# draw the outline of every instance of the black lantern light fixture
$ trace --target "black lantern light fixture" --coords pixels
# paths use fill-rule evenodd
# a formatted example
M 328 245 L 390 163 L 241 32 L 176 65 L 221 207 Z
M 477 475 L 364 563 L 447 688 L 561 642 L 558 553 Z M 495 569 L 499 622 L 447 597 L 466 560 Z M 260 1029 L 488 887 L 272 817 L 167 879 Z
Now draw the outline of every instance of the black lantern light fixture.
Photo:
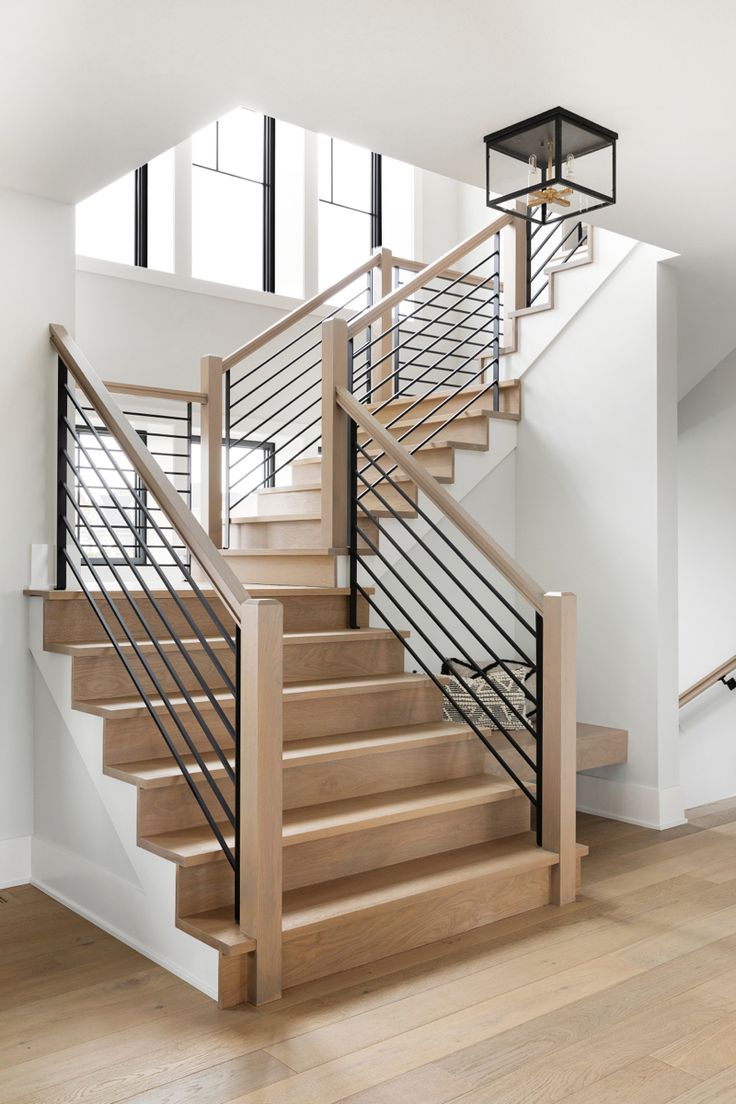
M 562 108 L 557 107 L 485 136 L 487 206 L 518 215 L 538 224 L 554 223 L 615 203 L 616 191 L 616 149 L 617 133 Z

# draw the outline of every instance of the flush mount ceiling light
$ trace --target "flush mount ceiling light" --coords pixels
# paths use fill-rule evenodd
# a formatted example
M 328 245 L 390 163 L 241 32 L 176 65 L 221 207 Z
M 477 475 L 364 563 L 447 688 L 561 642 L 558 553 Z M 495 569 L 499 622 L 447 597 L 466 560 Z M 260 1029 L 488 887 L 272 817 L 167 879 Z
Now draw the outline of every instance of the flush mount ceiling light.
M 560 107 L 557 107 L 485 136 L 486 156 L 486 193 L 488 206 L 507 213 L 512 213 L 538 224 L 552 223 L 616 203 L 616 149 L 617 133 Z

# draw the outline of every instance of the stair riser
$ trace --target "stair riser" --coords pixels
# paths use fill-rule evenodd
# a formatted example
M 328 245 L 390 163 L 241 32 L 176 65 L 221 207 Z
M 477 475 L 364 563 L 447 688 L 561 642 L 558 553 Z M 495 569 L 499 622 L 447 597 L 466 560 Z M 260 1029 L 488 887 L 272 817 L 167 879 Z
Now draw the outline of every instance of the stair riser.
M 443 448 L 429 448 L 419 451 L 416 455 L 431 474 L 441 482 L 450 483 L 454 481 L 454 449 L 450 446 Z M 301 483 L 319 483 L 321 479 L 321 461 L 317 459 L 308 465 L 293 467 L 292 476 L 295 487 Z M 371 452 L 375 451 L 372 447 Z
M 369 672 L 373 675 L 400 674 L 404 668 L 404 649 L 400 641 L 392 637 L 362 640 L 357 632 L 354 636 L 331 642 L 284 643 L 284 682 L 359 676 Z M 74 657 L 72 679 L 74 701 L 90 701 L 136 694 L 136 687 L 119 657 L 113 653 L 102 657 Z M 181 683 L 187 690 L 202 693 L 202 684 L 181 655 L 171 652 L 167 656 Z M 160 688 L 164 691 L 178 693 L 180 689 L 160 656 L 148 652 L 146 660 Z M 193 652 L 192 658 L 206 685 L 220 690 L 225 685 L 222 676 L 201 652 Z M 156 688 L 140 660 L 130 656 L 130 666 L 146 690 L 156 694 Z M 220 649 L 216 654 L 225 672 L 234 680 L 235 662 L 231 652 Z
M 228 562 L 239 579 L 247 584 L 261 584 L 326 587 L 337 586 L 337 559 L 331 555 L 297 556 L 287 555 L 283 556 L 271 555 L 260 557 L 255 554 L 242 558 L 235 556 L 228 557 Z
M 314 520 L 298 522 L 285 520 L 281 521 L 257 522 L 242 521 L 233 523 L 234 548 L 251 549 L 324 548 L 324 537 L 320 520 Z M 377 535 L 376 527 L 368 523 L 368 535 L 374 542 Z
M 284 889 L 289 890 L 364 871 L 512 835 L 529 830 L 529 805 L 524 798 L 510 798 L 504 801 L 367 830 L 284 848 Z M 181 915 L 231 904 L 234 897 L 234 884 L 231 869 L 227 863 L 219 859 L 211 863 L 178 868 L 177 880 Z
M 392 725 L 430 723 L 442 721 L 441 696 L 432 683 L 369 694 L 361 693 L 321 699 L 286 698 L 284 706 L 284 739 L 302 739 L 351 731 L 358 732 Z M 104 762 L 111 765 L 165 756 L 167 748 L 157 725 L 147 712 L 142 711 L 135 717 L 106 719 L 104 725 Z M 207 750 L 210 746 L 198 723 L 186 708 L 179 716 L 192 742 L 200 750 Z M 201 710 L 205 721 L 223 748 L 228 748 L 232 743 L 215 711 L 210 708 Z M 186 753 L 186 746 L 170 718 L 165 716 L 165 725 L 179 751 Z M 233 719 L 232 703 L 223 707 L 227 718 Z
M 475 882 L 442 888 L 406 902 L 399 901 L 384 907 L 330 922 L 317 929 L 302 931 L 284 942 L 284 986 L 289 987 L 452 936 L 550 903 L 551 875 L 549 867 L 505 877 L 481 878 Z
M 90 603 L 84 598 L 73 600 L 47 600 L 44 604 L 44 645 L 95 642 L 106 642 L 108 637 Z M 187 617 L 179 609 L 171 597 L 155 600 L 163 616 L 176 633 L 183 637 L 192 638 L 195 634 Z M 219 635 L 220 631 L 198 599 L 192 595 L 181 599 L 190 619 L 207 636 Z M 135 592 L 135 602 L 144 619 L 161 638 L 171 637 L 165 621 L 158 616 L 150 601 L 140 592 Z M 127 599 L 121 597 L 113 600 L 126 625 L 139 636 L 142 631 L 141 624 Z M 234 633 L 234 623 L 219 599 L 213 597 L 207 601 L 227 632 Z M 100 599 L 97 604 L 117 639 L 124 639 L 125 635 L 105 599 Z
M 44 603 L 44 645 L 95 642 L 106 642 L 108 638 L 89 602 L 82 599 L 66 601 L 49 600 Z M 284 612 L 284 632 L 326 631 L 345 628 L 348 624 L 348 599 L 346 595 L 305 594 L 280 597 Z M 190 639 L 195 635 L 188 620 L 179 610 L 172 598 L 161 598 L 157 603 L 176 634 Z M 206 635 L 215 636 L 218 630 L 195 597 L 184 597 L 184 604 L 195 625 Z M 136 594 L 136 602 L 150 625 L 164 637 L 168 636 L 168 629 L 156 615 L 147 599 Z M 125 599 L 118 599 L 114 602 L 129 626 L 140 631 L 140 623 Z M 212 598 L 211 605 L 227 630 L 232 633 L 234 629 L 233 622 L 218 599 Z M 109 608 L 105 619 L 115 629 L 118 640 L 124 636 Z
M 483 749 L 478 743 L 467 741 L 461 744 L 388 754 L 377 754 L 315 766 L 287 768 L 283 776 L 284 809 L 291 809 L 375 793 L 383 793 L 398 789 L 481 773 L 483 769 Z M 183 779 L 172 785 L 139 791 L 139 833 L 144 836 L 170 830 L 204 824 L 205 817 Z M 234 792 L 233 784 L 221 771 L 217 777 L 217 784 L 229 806 L 233 808 Z M 209 800 L 211 790 L 204 778 L 199 787 L 210 809 L 217 810 L 218 804 Z
M 104 724 L 104 741 L 103 760 L 105 767 L 148 759 L 165 757 L 168 753 L 168 747 L 157 725 L 148 714 L 144 713 L 140 717 L 124 719 L 106 720 Z M 199 751 L 212 751 L 212 746 L 201 727 L 191 714 L 184 712 L 181 718 L 192 745 Z M 233 741 L 215 712 L 209 709 L 205 716 L 207 725 L 220 746 L 225 750 L 233 749 Z M 191 750 L 170 719 L 165 717 L 165 726 L 178 752 L 191 755 Z M 232 709 L 227 709 L 226 714 L 232 717 Z
M 373 411 L 375 417 L 384 425 L 400 415 L 401 421 L 420 420 L 438 408 L 444 397 L 434 395 L 421 399 L 415 398 L 410 401 L 395 401 L 381 410 Z M 438 412 L 446 418 L 465 410 L 478 413 L 492 409 L 493 402 L 491 392 L 484 394 L 470 402 L 470 396 L 462 392 L 443 403 Z M 458 376 L 456 380 L 460 382 L 467 382 L 466 378 Z M 471 366 L 471 370 L 478 371 L 479 365 Z M 488 383 L 479 378 L 477 385 Z
M 321 513 L 321 492 L 319 488 L 315 489 L 305 486 L 304 489 L 295 488 L 289 491 L 281 491 L 276 494 L 256 494 L 256 501 L 257 514 L 270 516 L 281 515 L 287 516 L 295 514 Z
M 384 690 L 379 693 L 354 693 L 327 698 L 307 699 L 284 699 L 284 740 L 301 739 L 350 732 L 359 732 L 383 727 L 442 721 L 442 697 L 432 682 L 423 682 L 401 688 Z
M 410 448 L 432 437 L 429 443 L 434 444 L 450 441 L 460 447 L 478 450 L 488 449 L 489 427 L 487 416 L 477 416 L 457 419 L 435 432 L 437 428 L 436 423 L 419 426 L 406 434 L 406 430 L 397 428 L 390 431 L 394 436 L 401 439 L 401 444 L 406 448 Z M 359 441 L 364 442 L 367 436 L 362 431 L 359 435 Z
M 291 481 L 294 486 L 309 484 L 319 484 L 321 481 L 321 457 L 317 457 L 305 463 L 295 464 L 291 467 Z
M 487 753 L 476 738 L 454 743 L 408 750 L 388 752 L 375 751 L 362 756 L 315 764 L 286 767 L 283 775 L 284 807 L 288 809 L 399 789 L 482 773 Z

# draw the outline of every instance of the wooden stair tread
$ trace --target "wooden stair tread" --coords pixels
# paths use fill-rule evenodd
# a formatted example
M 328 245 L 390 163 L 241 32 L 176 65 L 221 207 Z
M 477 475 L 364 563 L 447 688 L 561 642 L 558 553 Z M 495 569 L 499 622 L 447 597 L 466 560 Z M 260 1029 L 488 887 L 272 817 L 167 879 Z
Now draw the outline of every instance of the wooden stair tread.
M 284 698 L 295 697 L 313 698 L 330 697 L 360 693 L 382 693 L 388 690 L 422 684 L 428 681 L 427 676 L 415 674 L 398 674 L 392 675 L 354 677 L 345 679 L 321 680 L 306 682 L 293 682 L 284 686 Z M 134 716 L 147 711 L 146 705 L 137 695 L 131 696 L 72 702 L 73 708 L 99 716 L 120 718 Z M 184 696 L 171 694 L 167 699 L 176 711 L 184 711 L 189 708 Z M 232 694 L 225 690 L 212 690 L 214 698 L 221 704 L 232 703 Z M 191 699 L 196 705 L 206 708 L 210 705 L 207 695 L 200 693 L 191 693 Z M 151 705 L 158 710 L 166 712 L 166 707 L 159 697 L 151 697 Z
M 364 756 L 373 751 L 391 752 L 471 739 L 474 735 L 468 727 L 441 721 L 434 723 L 401 726 L 289 741 L 284 746 L 284 768 L 345 758 Z
M 373 414 L 379 409 L 389 410 L 411 405 L 416 402 L 425 402 L 430 400 L 439 402 L 448 399 L 458 397 L 463 401 L 489 393 L 488 384 L 480 384 L 476 386 L 464 388 L 460 391 L 454 388 L 434 391 L 426 396 L 416 396 L 396 397 L 386 402 L 379 402 L 367 404 L 366 409 Z M 499 380 L 500 389 L 514 389 L 518 388 L 520 381 L 516 379 Z
M 396 864 L 285 892 L 283 899 L 283 937 L 285 941 L 309 930 L 314 930 L 344 918 L 353 917 L 454 885 L 486 879 L 498 878 L 502 879 L 556 865 L 557 855 L 538 847 L 533 833 L 529 832 Z M 220 950 L 226 956 L 246 953 L 253 949 L 253 941 L 238 928 L 233 919 L 232 906 L 221 906 L 177 921 L 177 926 Z M 588 850 L 579 846 L 579 855 Z
M 558 856 L 537 846 L 534 834 L 529 832 L 401 863 L 289 891 L 284 894 L 283 935 L 321 926 L 348 914 L 356 915 L 391 903 L 426 894 L 446 886 L 491 877 L 509 877 L 523 872 L 556 865 Z
M 177 928 L 207 944 L 227 956 L 244 954 L 256 950 L 256 940 L 242 932 L 234 922 L 232 906 L 225 906 L 197 914 L 177 918 L 176 924 Z
M 266 524 L 275 522 L 282 523 L 320 521 L 322 515 L 318 512 L 312 512 L 301 514 L 264 514 L 248 516 L 237 516 L 231 517 L 231 523 L 240 524 L 250 523 L 259 524 Z
M 521 793 L 514 784 L 486 775 L 473 775 L 468 777 L 293 809 L 284 811 L 283 830 L 284 847 L 410 820 L 521 797 Z M 140 844 L 153 852 L 185 866 L 224 859 L 220 846 L 207 824 L 155 834 L 140 840 Z M 228 823 L 218 825 L 228 846 L 234 846 L 234 831 Z
M 372 639 L 392 639 L 396 636 L 391 630 L 376 628 L 355 629 L 321 630 L 313 632 L 283 633 L 284 646 L 338 642 L 351 642 Z M 79 657 L 92 657 L 110 655 L 115 649 L 110 641 L 71 644 L 49 643 L 45 650 L 56 653 Z M 181 644 L 189 652 L 204 652 L 204 646 L 198 638 L 181 638 L 179 643 L 171 639 L 160 639 L 157 645 L 166 652 L 177 653 Z M 205 637 L 207 643 L 213 651 L 231 652 L 231 648 L 223 637 Z M 135 646 L 145 653 L 156 652 L 156 646 L 149 640 L 137 640 Z M 127 641 L 118 641 L 119 646 L 124 652 L 133 650 L 133 646 Z M 409 635 L 408 630 L 401 635 Z
M 444 409 L 419 419 L 399 420 L 390 425 L 382 423 L 387 430 L 391 432 L 405 430 L 429 428 L 434 426 L 438 423 L 450 425 L 477 419 L 486 419 L 499 412 L 493 412 L 492 405 L 487 408 L 476 407 L 459 414 L 452 415 Z M 366 435 L 368 431 L 360 429 L 359 434 Z
M 351 588 L 344 586 L 312 586 L 305 584 L 293 584 L 251 583 L 248 592 L 254 597 L 323 596 L 349 596 Z M 24 596 L 39 597 L 54 601 L 67 601 L 71 600 L 88 601 L 84 591 L 73 589 L 62 591 L 51 588 L 34 588 L 30 587 L 23 590 Z M 197 596 L 190 587 L 175 588 L 175 592 L 179 598 L 197 600 Z M 171 592 L 166 589 L 149 588 L 150 595 L 156 599 L 171 598 Z M 214 589 L 199 586 L 200 592 L 208 599 L 220 597 Z M 108 591 L 112 598 L 125 597 L 126 591 L 111 586 Z M 131 587 L 130 592 L 136 595 L 146 596 L 142 588 Z M 101 591 L 90 588 L 91 597 L 104 597 Z
M 335 836 L 349 832 L 457 810 L 516 797 L 520 792 L 514 784 L 484 774 L 356 797 L 285 811 L 284 816 L 284 845 Z
M 329 762 L 350 757 L 365 756 L 374 751 L 383 752 L 399 751 L 473 739 L 475 734 L 466 726 L 440 722 L 434 724 L 422 724 L 285 742 L 283 753 L 284 768 Z M 184 784 L 185 780 L 177 763 L 172 756 L 160 757 L 108 765 L 103 769 L 106 775 L 145 789 Z M 215 778 L 223 776 L 226 770 L 216 752 L 202 751 L 200 756 Z M 181 755 L 185 765 L 195 781 L 202 773 L 193 754 Z M 235 765 L 234 751 L 226 755 L 231 767 Z
M 321 547 L 309 548 L 287 548 L 281 549 L 267 548 L 245 549 L 228 549 L 221 552 L 227 558 L 238 558 L 263 556 L 314 557 L 333 557 L 339 554 L 335 549 Z M 253 591 L 253 584 L 248 584 L 249 591 Z

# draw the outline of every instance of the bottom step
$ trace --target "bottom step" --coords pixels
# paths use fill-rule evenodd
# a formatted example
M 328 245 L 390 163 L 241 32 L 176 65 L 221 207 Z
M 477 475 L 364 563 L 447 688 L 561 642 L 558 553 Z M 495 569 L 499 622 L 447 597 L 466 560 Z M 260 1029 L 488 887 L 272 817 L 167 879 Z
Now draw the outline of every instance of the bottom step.
M 283 937 L 284 941 L 284 988 L 358 966 L 550 903 L 551 870 L 557 863 L 557 855 L 538 847 L 533 833 L 523 834 L 402 863 L 284 893 Z M 229 909 L 217 909 L 179 920 L 179 927 L 215 947 L 227 958 L 252 951 L 252 943 L 229 919 Z M 578 859 L 588 852 L 586 847 L 578 846 Z

